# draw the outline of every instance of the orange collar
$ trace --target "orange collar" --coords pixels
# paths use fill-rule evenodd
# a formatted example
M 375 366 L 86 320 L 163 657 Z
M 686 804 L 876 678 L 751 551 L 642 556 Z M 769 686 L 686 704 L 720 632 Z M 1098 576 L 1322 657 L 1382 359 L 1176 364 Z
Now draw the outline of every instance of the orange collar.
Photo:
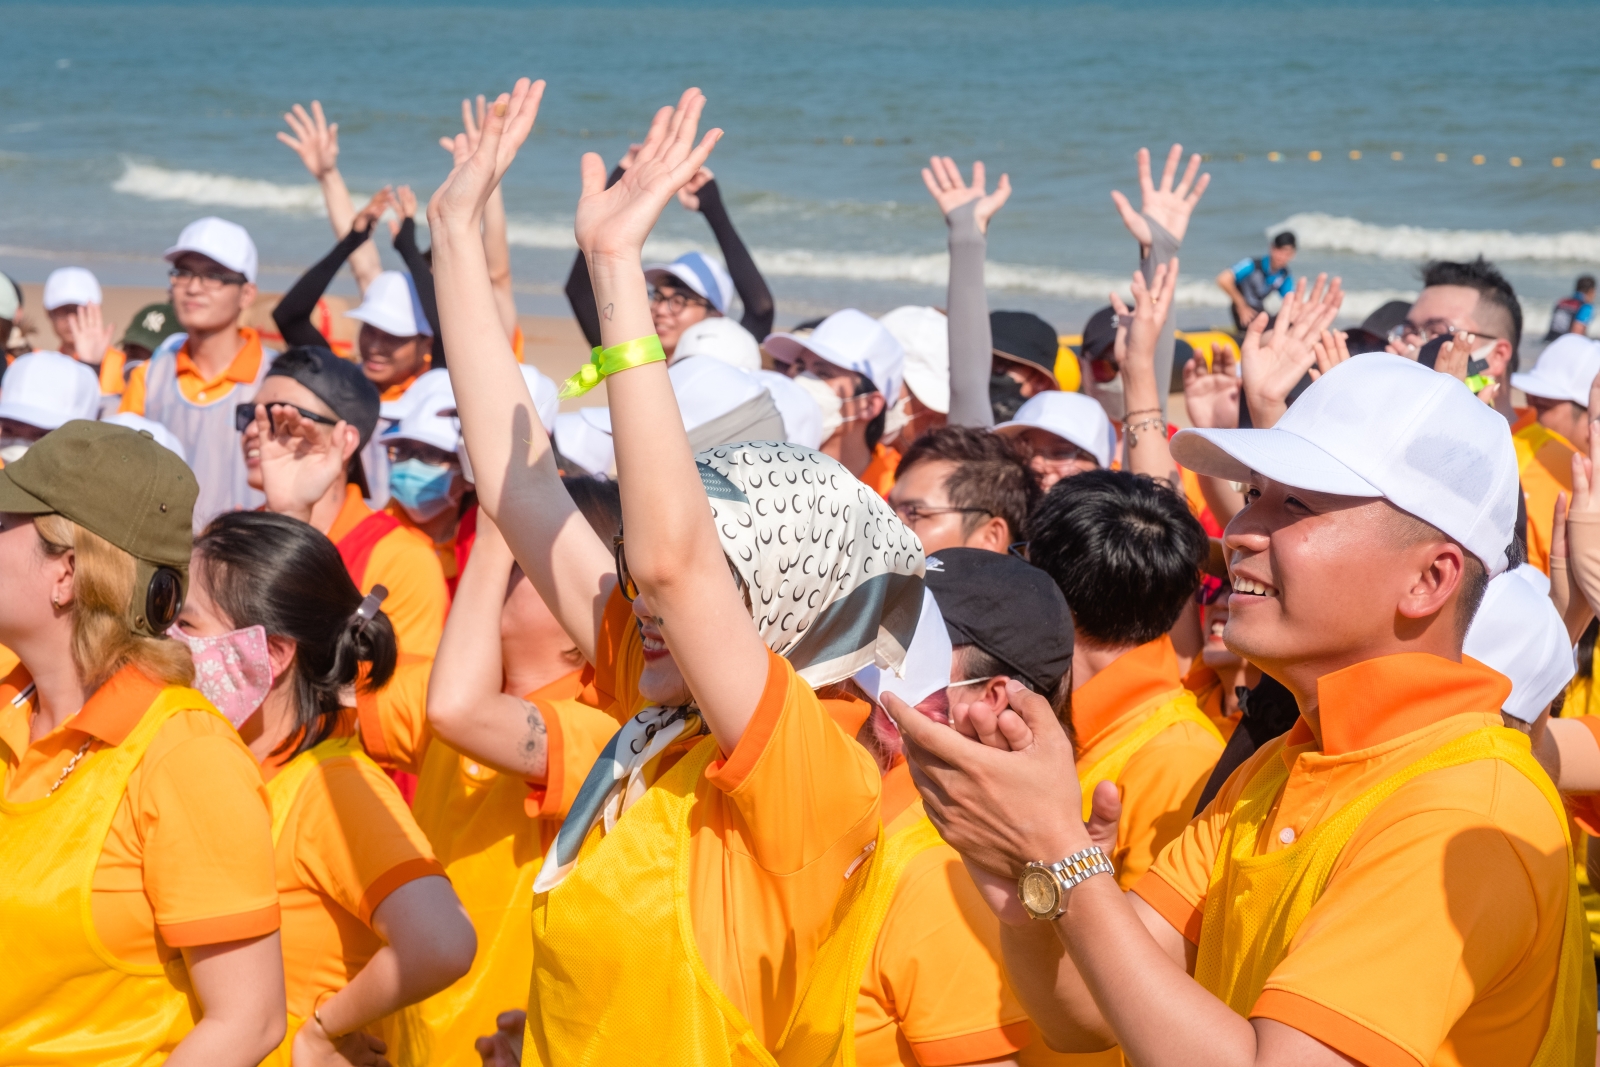
M 228 381 L 247 384 L 254 382 L 264 356 L 260 333 L 255 328 L 240 326 L 237 331 L 243 342 L 229 365 L 218 378 L 205 382 L 209 386 L 215 382 Z M 187 339 L 176 355 L 176 373 L 204 380 L 204 375 L 189 353 L 189 343 Z
M 431 355 L 424 362 L 423 370 L 402 381 L 391 385 L 381 393 L 380 398 L 381 402 L 390 402 L 400 399 L 415 382 L 423 372 L 431 368 Z
M 359 487 L 352 483 L 347 483 L 345 500 L 337 517 L 327 533 L 327 537 L 336 544 L 369 515 L 373 514 L 373 510 L 367 506 L 361 494 Z
M 88 698 L 80 710 L 63 723 L 59 730 L 72 730 L 89 735 L 109 745 L 119 745 L 137 725 L 163 687 L 131 664 L 122 668 Z M 31 675 L 20 663 L 0 684 L 0 738 L 19 760 L 29 747 L 31 702 L 11 703 L 32 682 Z
M 1459 663 L 1427 653 L 1401 653 L 1365 661 L 1318 679 L 1318 701 L 1322 730 L 1322 754 L 1334 756 L 1377 746 L 1455 715 L 1472 712 L 1498 712 L 1512 689 L 1508 678 L 1468 656 Z M 1315 737 L 1303 718 L 1297 721 L 1285 740 L 1285 748 L 1314 743 Z
M 1175 650 L 1169 636 L 1164 636 L 1126 652 L 1073 693 L 1071 715 L 1080 750 L 1088 748 L 1098 735 L 1126 713 L 1182 687 Z

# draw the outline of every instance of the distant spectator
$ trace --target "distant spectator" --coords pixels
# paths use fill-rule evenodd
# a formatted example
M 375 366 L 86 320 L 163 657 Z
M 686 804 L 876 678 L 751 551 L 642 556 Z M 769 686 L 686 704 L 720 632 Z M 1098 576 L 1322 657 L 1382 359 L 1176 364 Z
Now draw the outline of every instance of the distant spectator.
M 1274 236 L 1268 256 L 1258 258 L 1248 258 L 1219 273 L 1215 282 L 1230 299 L 1235 323 L 1241 331 L 1247 327 L 1256 315 L 1265 312 L 1265 300 L 1270 293 L 1276 292 L 1281 298 L 1292 289 L 1294 282 L 1288 266 L 1297 253 L 1297 241 L 1293 232 L 1285 231 Z
M 1576 280 L 1574 293 L 1557 302 L 1552 312 L 1550 327 L 1545 337 L 1546 342 L 1552 341 L 1567 333 L 1587 334 L 1588 327 L 1593 320 L 1596 279 L 1590 275 L 1583 275 Z

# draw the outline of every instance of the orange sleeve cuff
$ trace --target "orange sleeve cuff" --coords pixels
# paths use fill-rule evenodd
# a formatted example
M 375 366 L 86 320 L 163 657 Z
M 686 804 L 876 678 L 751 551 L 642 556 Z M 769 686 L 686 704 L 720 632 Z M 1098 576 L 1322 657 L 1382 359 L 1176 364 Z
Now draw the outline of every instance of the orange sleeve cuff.
M 370 927 L 373 913 L 391 893 L 411 881 L 432 875 L 447 876 L 444 867 L 436 859 L 420 857 L 405 861 L 391 868 L 372 882 L 366 890 L 360 903 L 359 919 Z
M 1147 871 L 1132 888 L 1133 892 L 1146 902 L 1182 934 L 1186 941 L 1198 946 L 1203 916 L 1203 908 L 1190 902 L 1153 869 Z
M 1251 1018 L 1270 1018 L 1300 1031 L 1368 1067 L 1418 1067 L 1418 1060 L 1395 1043 L 1335 1010 L 1295 993 L 1276 989 L 1267 989 L 1262 992 L 1250 1014 Z
M 393 762 L 382 726 L 377 693 L 358 685 L 356 693 L 356 712 L 363 748 L 374 761 L 385 767 L 393 766 Z
M 563 741 L 559 714 L 553 714 L 547 705 L 534 703 L 546 726 L 546 742 L 547 756 L 545 782 L 541 783 L 529 781 L 529 792 L 524 802 L 525 814 L 530 818 L 546 817 L 560 811 L 564 787 L 564 758 Z
M 763 692 L 733 753 L 723 760 L 713 762 L 705 773 L 706 779 L 724 792 L 731 792 L 745 781 L 766 749 L 786 707 L 791 673 L 787 663 L 783 658 L 769 650 L 768 675 Z
M 251 939 L 273 933 L 280 928 L 280 908 L 276 902 L 269 906 L 248 912 L 178 923 L 158 925 L 158 930 L 164 942 L 174 948 L 195 947 Z
M 913 1054 L 921 1067 L 953 1067 L 957 1065 L 979 1063 L 1005 1058 L 1027 1046 L 1031 1039 L 1031 1023 L 1023 1021 L 996 1029 L 940 1040 L 910 1043 Z

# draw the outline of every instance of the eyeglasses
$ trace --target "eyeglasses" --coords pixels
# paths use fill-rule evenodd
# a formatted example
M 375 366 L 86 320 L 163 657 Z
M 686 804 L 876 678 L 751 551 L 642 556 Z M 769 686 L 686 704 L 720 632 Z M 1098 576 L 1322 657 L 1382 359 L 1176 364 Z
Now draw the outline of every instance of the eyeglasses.
M 914 527 L 923 520 L 942 514 L 955 513 L 972 513 L 986 515 L 993 515 L 987 508 L 948 506 L 930 508 L 914 504 L 892 505 L 894 512 L 906 525 Z
M 1231 587 L 1229 583 L 1222 579 L 1210 574 L 1202 574 L 1199 586 L 1194 595 L 1194 600 L 1198 605 L 1207 606 L 1214 604 L 1225 594 L 1230 591 Z
M 195 279 L 200 279 L 202 290 L 213 291 L 218 290 L 226 286 L 246 284 L 247 279 L 240 275 L 219 271 L 196 271 L 174 267 L 168 271 L 169 278 L 174 285 L 179 285 Z
M 709 301 L 703 298 L 683 293 L 664 293 L 659 290 L 652 290 L 650 297 L 650 303 L 652 307 L 659 304 L 665 304 L 673 314 L 682 313 L 688 306 L 709 307 Z
M 1387 335 L 1388 340 L 1393 343 L 1416 347 L 1441 336 L 1452 335 L 1461 331 L 1452 321 L 1441 318 L 1434 318 L 1420 324 L 1405 320 L 1391 328 Z M 1492 335 L 1474 331 L 1475 336 L 1485 339 L 1498 340 Z
M 435 466 L 444 465 L 459 466 L 459 457 L 455 454 L 425 443 L 411 440 L 402 440 L 386 445 L 386 454 L 392 465 L 416 459 Z
M 340 420 L 326 416 L 286 402 L 270 402 L 263 405 L 267 410 L 269 424 L 273 433 L 277 432 L 273 411 L 278 408 L 290 408 L 298 412 L 301 417 L 316 424 L 330 426 L 337 426 Z M 243 403 L 235 406 L 235 424 L 237 432 L 244 433 L 256 420 L 255 410 L 258 405 L 253 403 Z

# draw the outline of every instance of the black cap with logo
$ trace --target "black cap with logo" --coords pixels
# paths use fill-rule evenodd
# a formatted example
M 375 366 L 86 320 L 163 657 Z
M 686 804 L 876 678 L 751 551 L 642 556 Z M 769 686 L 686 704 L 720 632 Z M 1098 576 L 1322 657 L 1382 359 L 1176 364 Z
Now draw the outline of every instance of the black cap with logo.
M 1044 696 L 1051 696 L 1071 665 L 1074 637 L 1072 615 L 1058 585 L 1043 571 L 1015 556 L 971 548 L 945 548 L 927 558 L 925 580 L 945 621 L 953 645 L 974 645 L 1005 665 L 1017 679 Z

